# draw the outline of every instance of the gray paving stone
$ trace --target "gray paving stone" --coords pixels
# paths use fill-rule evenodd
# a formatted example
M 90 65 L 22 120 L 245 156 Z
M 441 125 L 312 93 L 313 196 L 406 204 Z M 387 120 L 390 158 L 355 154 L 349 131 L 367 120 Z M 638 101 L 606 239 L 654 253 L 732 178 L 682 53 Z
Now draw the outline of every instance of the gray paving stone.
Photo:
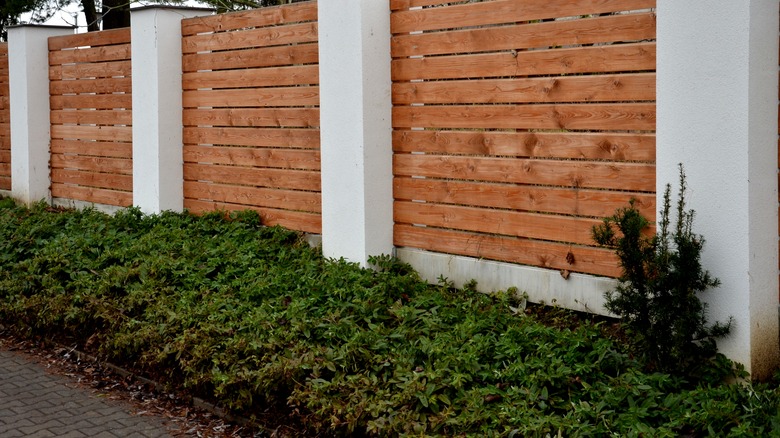
M 133 415 L 130 409 L 119 404 L 95 396 L 87 390 L 78 388 L 69 378 L 50 374 L 40 365 L 12 352 L 0 350 L 0 437 L 63 437 L 72 438 L 95 437 L 115 438 L 119 437 L 162 438 L 171 436 L 159 418 Z

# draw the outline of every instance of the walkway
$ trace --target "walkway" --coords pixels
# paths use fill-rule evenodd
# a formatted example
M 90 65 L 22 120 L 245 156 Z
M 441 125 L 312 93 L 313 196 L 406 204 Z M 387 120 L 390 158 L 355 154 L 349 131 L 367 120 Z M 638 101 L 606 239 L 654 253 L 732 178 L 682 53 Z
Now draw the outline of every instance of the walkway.
M 5 438 L 18 437 L 120 437 L 124 438 L 133 437 L 143 438 L 171 436 L 160 418 L 135 416 L 128 407 L 118 403 L 96 397 L 87 390 L 81 389 L 66 377 L 50 374 L 40 365 L 21 355 L 6 351 L 0 351 L 0 436 Z

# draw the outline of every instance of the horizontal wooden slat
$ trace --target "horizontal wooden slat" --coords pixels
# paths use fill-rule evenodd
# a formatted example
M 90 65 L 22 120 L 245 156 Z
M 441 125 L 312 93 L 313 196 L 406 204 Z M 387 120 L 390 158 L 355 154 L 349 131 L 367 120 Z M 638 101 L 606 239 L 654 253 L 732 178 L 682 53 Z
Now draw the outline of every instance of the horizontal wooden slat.
M 50 120 L 52 124 L 74 124 L 87 125 L 91 124 L 106 125 L 132 125 L 132 110 L 55 110 L 50 113 Z
M 56 65 L 78 63 L 105 62 L 108 61 L 129 60 L 131 52 L 130 43 L 118 45 L 97 47 L 85 48 L 80 48 L 73 50 L 52 51 L 49 55 L 49 65 Z
M 319 213 L 321 209 L 321 203 L 320 194 L 316 192 L 297 191 L 277 189 L 203 183 L 199 182 L 185 182 L 184 187 L 184 197 L 189 198 L 237 204 Z
M 434 30 L 518 22 L 613 12 L 637 10 L 655 7 L 655 0 L 624 0 L 618 1 L 588 0 L 502 0 L 496 1 L 465 4 L 436 9 L 420 9 L 396 12 L 391 15 L 391 33 L 403 33 Z
M 316 22 L 250 29 L 246 29 L 230 32 L 225 32 L 187 36 L 182 39 L 182 47 L 183 53 L 192 53 L 208 51 L 219 51 L 285 45 L 303 43 L 316 42 L 318 38 L 318 27 Z
M 67 140 L 53 139 L 50 146 L 52 154 L 73 154 L 106 157 L 132 159 L 132 144 L 125 142 L 107 142 L 89 141 Z
M 394 159 L 394 174 L 404 176 L 424 176 L 438 178 L 485 181 L 570 187 L 652 192 L 655 190 L 655 166 L 650 164 L 595 162 L 540 160 L 531 159 L 417 155 L 413 154 L 395 154 Z
M 10 162 L 0 162 L 0 174 L 5 175 L 10 175 L 11 173 L 11 167 Z
M 274 114 L 286 115 L 285 110 L 280 108 L 275 109 L 261 108 L 253 109 L 244 108 L 240 109 L 184 109 L 183 114 L 184 126 L 212 126 L 235 127 L 269 127 L 278 126 L 277 121 L 273 119 Z M 311 134 L 306 134 L 301 130 L 292 130 L 305 136 Z
M 68 65 L 54 66 L 49 68 L 49 79 L 53 80 L 107 78 L 125 76 L 131 76 L 131 65 L 130 61 L 114 61 L 108 62 Z
M 395 152 L 416 152 L 475 155 L 488 155 L 582 159 L 607 159 L 617 161 L 655 161 L 655 133 L 637 134 L 614 133 L 550 132 L 442 131 L 426 131 L 394 130 L 393 135 L 393 148 Z
M 101 157 L 93 157 L 73 155 L 53 154 L 51 157 L 51 167 L 54 169 L 68 169 L 122 174 L 128 175 L 132 175 L 132 160 L 124 159 Z
M 51 187 L 51 193 L 53 197 L 58 198 L 77 200 L 94 203 L 124 207 L 128 207 L 132 206 L 133 200 L 133 196 L 131 192 L 127 192 L 104 189 L 87 187 L 64 185 L 65 184 L 54 183 Z
M 654 103 L 627 103 L 623 104 L 533 104 L 529 105 L 431 106 L 413 106 L 409 107 L 397 106 L 393 107 L 393 125 L 397 128 L 421 127 L 428 128 L 471 128 L 475 129 L 494 128 L 500 129 L 595 130 L 655 130 L 656 115 Z
M 241 185 L 296 190 L 321 191 L 321 177 L 319 171 L 266 168 L 250 168 L 233 166 L 205 165 L 184 163 L 184 180 L 189 181 L 208 181 L 223 184 Z
M 184 91 L 183 96 L 183 104 L 185 108 L 210 107 L 276 107 L 309 106 L 319 105 L 319 86 L 309 86 L 307 87 L 285 87 L 255 88 L 250 91 L 243 89 L 220 90 Z
M 0 149 L 0 162 L 7 163 L 11 162 L 11 151 L 8 149 Z
M 199 54 L 187 54 L 183 56 L 183 72 L 189 72 L 204 70 L 235 69 L 281 66 L 300 64 L 313 64 L 318 62 L 318 43 L 306 44 L 242 50 Z
M 7 176 L 0 174 L 0 190 L 11 190 L 11 180 L 10 176 Z
M 307 149 L 315 149 L 319 147 L 319 131 L 315 129 L 291 129 L 257 128 L 201 127 L 184 127 L 184 144 L 191 144 L 267 147 L 277 147 Z
M 494 208 L 595 217 L 606 217 L 612 215 L 617 208 L 625 207 L 633 197 L 636 201 L 636 206 L 642 214 L 651 219 L 655 217 L 655 194 L 582 189 L 556 188 L 509 184 L 446 180 L 396 177 L 393 182 L 394 198 L 400 200 L 413 200 L 445 204 L 455 204 Z
M 397 59 L 392 61 L 392 76 L 395 81 L 423 79 L 450 79 L 496 77 L 506 77 L 565 74 L 622 72 L 654 70 L 656 65 L 656 42 L 651 42 L 575 48 L 477 54 Z
M 319 84 L 319 67 L 315 65 L 302 65 L 300 66 L 291 66 L 219 71 L 195 72 L 188 72 L 183 75 L 183 90 L 210 88 L 214 89 L 259 87 Z
M 131 78 L 127 77 L 122 78 L 88 79 L 58 81 L 60 80 L 50 81 L 50 94 L 55 95 L 83 93 L 107 94 L 121 92 L 130 94 L 132 90 L 132 85 Z
M 255 27 L 274 26 L 283 24 L 317 20 L 317 3 L 313 1 L 276 7 L 268 7 L 260 9 L 208 16 L 202 16 L 182 20 L 182 32 L 184 36 L 208 32 L 216 32 Z
M 399 57 L 456 53 L 481 52 L 505 50 L 517 50 L 531 48 L 546 48 L 560 46 L 602 43 L 620 41 L 638 41 L 655 38 L 655 15 L 651 12 L 645 13 L 619 15 L 575 20 L 545 22 L 505 27 L 488 27 L 476 29 L 394 36 L 391 40 L 391 52 L 393 57 Z
M 88 108 L 105 109 L 132 108 L 132 96 L 128 94 L 92 95 L 82 94 L 78 95 L 50 96 L 50 101 L 51 109 L 57 110 L 67 108 L 75 108 L 79 109 Z
M 51 174 L 52 183 L 58 183 L 101 188 L 125 191 L 132 191 L 133 186 L 132 181 L 132 175 L 126 175 L 107 173 L 102 173 L 61 169 L 52 169 Z
M 399 83 L 394 84 L 392 88 L 393 103 L 398 104 L 499 103 L 584 102 L 655 101 L 655 88 L 656 78 L 654 73 L 638 74 L 597 76 L 581 76 L 538 78 L 501 79 Z
M 591 235 L 592 228 L 602 222 L 593 219 L 492 209 L 477 208 L 465 206 L 447 205 L 413 202 L 394 202 L 393 218 L 396 224 L 412 224 L 492 234 L 513 236 L 586 245 L 595 245 Z
M 309 233 L 321 234 L 321 216 L 316 213 L 303 212 L 277 209 L 263 208 L 259 207 L 200 200 L 185 198 L 183 207 L 194 213 L 198 214 L 217 210 L 232 211 L 254 210 L 260 214 L 262 223 L 269 226 L 279 225 L 292 230 L 296 230 Z
M 91 46 L 91 47 L 112 45 L 126 43 L 130 43 L 131 34 L 130 33 L 130 28 L 122 28 L 120 29 L 108 30 L 97 32 L 92 32 L 77 34 L 50 37 L 48 40 L 48 47 L 50 51 L 59 50 L 69 48 L 82 47 Z
M 132 141 L 132 127 L 128 126 L 94 126 L 72 125 L 51 125 L 51 135 L 52 139 L 60 138 L 61 139 L 66 139 L 116 141 Z
M 394 245 L 402 247 L 422 248 L 432 251 L 542 267 L 608 276 L 616 276 L 620 274 L 619 263 L 612 250 L 508 237 L 462 232 L 426 227 L 420 227 L 398 224 L 394 228 Z M 568 263 L 567 256 L 570 252 L 574 258 L 574 264 Z
M 202 163 L 256 167 L 266 167 L 290 169 L 297 169 L 320 170 L 320 153 L 316 150 L 284 149 L 265 149 L 241 147 L 226 147 L 185 145 L 183 153 L 184 161 L 191 163 Z

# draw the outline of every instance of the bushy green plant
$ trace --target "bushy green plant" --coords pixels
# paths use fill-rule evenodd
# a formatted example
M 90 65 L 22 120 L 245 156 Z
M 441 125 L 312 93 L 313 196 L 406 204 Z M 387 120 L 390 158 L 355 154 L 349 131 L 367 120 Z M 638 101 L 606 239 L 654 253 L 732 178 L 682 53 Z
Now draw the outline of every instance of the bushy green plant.
M 700 300 L 699 294 L 720 284 L 701 264 L 701 255 L 704 243 L 703 237 L 693 232 L 694 211 L 686 209 L 686 182 L 684 170 L 680 164 L 679 190 L 674 228 L 670 228 L 671 204 L 671 187 L 667 183 L 657 234 L 647 235 L 651 223 L 639 212 L 633 199 L 627 207 L 618 209 L 614 215 L 604 219 L 603 223 L 593 229 L 594 239 L 598 244 L 614 248 L 623 269 L 617 289 L 606 293 L 606 309 L 623 318 L 635 340 L 637 348 L 645 357 L 650 368 L 670 372 L 680 373 L 692 377 L 703 377 L 705 365 L 717 357 L 716 339 L 729 333 L 731 321 L 707 325 L 706 304 Z M 723 364 L 723 358 L 719 357 L 715 363 Z

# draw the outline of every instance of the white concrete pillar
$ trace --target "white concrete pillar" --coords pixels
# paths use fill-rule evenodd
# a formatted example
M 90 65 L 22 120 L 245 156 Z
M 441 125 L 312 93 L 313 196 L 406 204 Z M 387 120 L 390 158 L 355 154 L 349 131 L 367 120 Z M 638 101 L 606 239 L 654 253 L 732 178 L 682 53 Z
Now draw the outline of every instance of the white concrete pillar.
M 12 169 L 11 174 L 12 183 L 11 196 L 27 204 L 43 200 L 50 201 L 50 122 L 48 37 L 71 34 L 75 31 L 70 27 L 22 25 L 8 28 L 10 107 Z
M 211 14 L 212 10 L 208 9 L 160 6 L 152 6 L 131 9 L 131 18 L 133 134 L 133 203 L 147 213 L 158 213 L 165 210 L 183 211 L 183 163 L 182 150 L 183 146 L 182 105 L 182 50 L 181 19 Z
M 778 339 L 778 194 L 777 186 L 778 34 L 778 0 L 735 1 L 731 0 L 658 0 L 657 107 L 657 186 L 660 206 L 664 187 L 668 182 L 677 187 L 679 163 L 683 163 L 689 187 L 689 207 L 696 211 L 694 230 L 706 238 L 702 265 L 723 282 L 719 288 L 706 294 L 710 320 L 725 321 L 733 315 L 732 333 L 718 343 L 720 351 L 746 366 L 754 378 L 767 378 L 779 362 Z
M 323 252 L 327 257 L 342 258 L 365 265 L 369 255 L 391 254 L 393 247 L 392 147 L 390 53 L 390 12 L 387 1 L 345 0 L 319 1 L 320 84 L 322 193 L 322 230 Z

